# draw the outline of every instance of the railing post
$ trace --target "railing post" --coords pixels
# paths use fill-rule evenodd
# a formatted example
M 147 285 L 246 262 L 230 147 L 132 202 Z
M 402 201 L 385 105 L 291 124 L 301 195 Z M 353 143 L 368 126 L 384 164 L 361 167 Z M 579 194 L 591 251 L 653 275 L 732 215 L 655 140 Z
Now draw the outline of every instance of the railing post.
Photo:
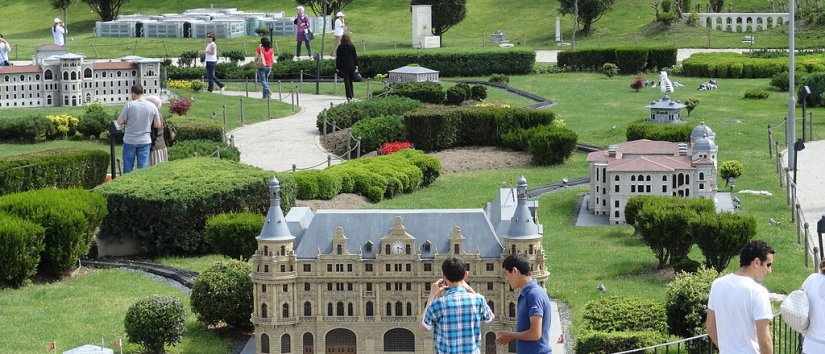
M 785 166 L 783 169 L 783 177 L 785 182 L 787 195 L 786 202 L 787 205 L 791 206 L 791 182 L 789 178 L 788 177 L 788 173 L 789 169 Z
M 227 132 L 227 107 L 225 103 L 222 107 L 223 107 L 223 134 L 222 141 L 224 142 L 226 141 L 226 137 L 225 136 Z
M 292 164 L 292 171 L 293 173 L 296 172 L 296 164 Z
M 244 84 L 245 96 L 248 97 L 249 97 L 248 82 L 248 78 L 244 78 Z
M 773 147 L 773 142 L 772 129 L 770 123 L 768 126 L 768 143 L 769 153 L 769 157 L 772 157 L 773 155 L 772 151 Z
M 271 96 L 269 97 L 267 97 L 267 119 L 272 119 L 271 112 Z
M 808 261 L 809 241 L 809 223 L 805 221 L 804 226 L 804 240 L 805 260 L 806 268 L 808 265 Z
M 350 136 L 347 137 L 347 159 L 350 159 L 352 155 L 352 151 L 351 144 L 352 137 L 350 133 Z
M 282 91 L 282 83 L 279 79 L 278 81 L 278 89 L 279 101 L 281 101 L 283 100 Z
M 300 70 L 300 84 L 303 85 L 304 70 Z
M 367 78 L 366 83 L 366 87 L 367 93 L 365 96 L 368 98 L 372 98 L 372 93 L 370 88 L 371 86 L 371 79 Z
M 325 139 L 327 132 L 327 120 L 325 117 L 322 122 L 323 126 L 322 134 L 324 137 Z
M 330 167 L 331 165 L 331 161 L 332 159 L 330 154 L 327 154 L 327 167 Z
M 234 134 L 230 135 L 230 145 L 231 147 L 235 147 Z
M 360 152 L 361 146 L 361 139 L 362 138 L 358 137 L 357 144 L 357 150 L 356 154 L 357 158 L 360 158 L 361 156 L 361 150 Z
M 301 95 L 300 87 L 296 87 L 296 105 L 300 110 L 300 93 Z
M 795 209 L 796 215 L 796 223 L 797 239 L 797 243 L 801 243 L 801 219 L 800 210 L 801 208 L 799 203 L 798 202 L 794 205 L 796 206 L 796 211 Z
M 244 120 L 245 116 L 244 111 L 244 100 L 242 96 L 239 100 L 240 100 L 240 118 L 241 126 L 244 126 Z

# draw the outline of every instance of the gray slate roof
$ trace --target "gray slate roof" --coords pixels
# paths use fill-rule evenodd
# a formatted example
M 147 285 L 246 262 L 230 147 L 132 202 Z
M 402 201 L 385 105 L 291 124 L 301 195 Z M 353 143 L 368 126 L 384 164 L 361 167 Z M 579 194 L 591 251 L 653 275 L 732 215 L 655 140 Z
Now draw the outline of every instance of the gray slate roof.
M 332 237 L 337 226 L 342 226 L 347 239 L 347 249 L 350 253 L 361 254 L 363 245 L 368 241 L 373 241 L 373 253 L 363 254 L 363 258 L 371 258 L 382 248 L 381 239 L 391 231 L 395 217 L 400 216 L 407 232 L 415 238 L 415 245 L 419 251 L 426 240 L 430 240 L 434 250 L 441 254 L 450 253 L 450 237 L 455 224 L 460 227 L 464 236 L 463 249 L 474 254 L 477 250 L 482 258 L 498 258 L 503 250 L 503 246 L 482 209 L 432 209 L 410 210 L 406 209 L 362 210 L 319 210 L 312 217 L 307 229 L 299 234 L 294 233 L 300 228 L 294 220 L 303 219 L 306 225 L 306 210 L 299 208 L 293 208 L 287 217 L 290 228 L 297 239 L 296 257 L 300 259 L 313 259 L 317 257 L 319 248 L 322 253 L 327 254 L 332 253 Z
M 437 71 L 420 66 L 406 66 L 389 71 L 389 73 L 417 74 L 438 73 Z
M 653 101 L 646 107 L 650 109 L 657 109 L 676 110 L 680 110 L 686 107 L 685 105 L 677 101 L 672 100 L 669 96 L 664 96 L 657 101 Z

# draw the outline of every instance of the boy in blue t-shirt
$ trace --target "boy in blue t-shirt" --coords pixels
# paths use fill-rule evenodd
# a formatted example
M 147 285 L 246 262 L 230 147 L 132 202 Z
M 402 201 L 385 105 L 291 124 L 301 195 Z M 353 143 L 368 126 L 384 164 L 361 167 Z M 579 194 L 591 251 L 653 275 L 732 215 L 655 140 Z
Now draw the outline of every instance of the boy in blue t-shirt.
M 512 288 L 520 290 L 517 306 L 516 321 L 516 332 L 501 331 L 496 333 L 498 344 L 508 344 L 515 340 L 518 354 L 551 354 L 550 332 L 551 316 L 551 302 L 546 290 L 542 288 L 531 278 L 529 261 L 521 255 L 514 254 L 507 257 L 503 262 L 504 274 L 507 281 Z

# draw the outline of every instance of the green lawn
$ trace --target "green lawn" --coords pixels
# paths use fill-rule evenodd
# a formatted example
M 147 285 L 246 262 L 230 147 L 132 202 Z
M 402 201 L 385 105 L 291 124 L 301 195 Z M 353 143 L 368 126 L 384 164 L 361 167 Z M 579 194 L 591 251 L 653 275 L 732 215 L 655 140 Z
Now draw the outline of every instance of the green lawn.
M 508 1 L 505 10 L 498 0 L 471 0 L 467 2 L 466 18 L 443 36 L 443 45 L 453 47 L 478 47 L 485 43 L 489 45 L 489 34 L 498 30 L 504 31 L 511 42 L 538 48 L 554 48 L 554 19 L 558 15 L 558 1 L 518 0 Z M 704 47 L 708 45 L 708 33 L 700 28 L 678 25 L 670 29 L 657 30 L 648 25 L 654 20 L 654 14 L 647 1 L 629 0 L 617 0 L 615 5 L 594 27 L 594 32 L 588 37 L 578 36 L 578 47 L 619 46 L 630 44 L 653 45 L 674 45 L 680 47 Z M 203 50 L 204 42 L 198 39 L 145 39 L 95 38 L 93 33 L 96 17 L 84 2 L 74 2 L 69 9 L 69 38 L 66 43 L 72 51 L 99 58 L 113 58 L 131 55 L 158 57 L 174 57 L 184 50 Z M 354 2 L 344 10 L 347 14 L 348 25 L 359 51 L 410 47 L 410 25 L 409 1 L 389 0 L 362 0 Z M 15 60 L 28 59 L 39 44 L 51 43 L 50 30 L 53 17 L 63 15 L 51 8 L 46 0 L 21 1 L 17 0 L 0 0 L 7 20 L 0 24 L 0 30 L 16 48 L 11 57 Z M 208 7 L 214 2 L 210 0 L 190 0 L 174 2 L 160 2 L 149 0 L 131 0 L 124 5 L 121 14 L 155 14 L 175 12 L 198 7 Z M 228 0 L 221 3 L 220 7 L 233 7 L 249 11 L 275 11 L 286 10 L 291 16 L 296 3 L 290 0 Z M 782 29 L 757 33 L 756 47 L 786 46 L 787 36 Z M 714 47 L 741 47 L 742 34 L 712 31 L 709 46 Z M 822 46 L 825 42 L 825 35 L 822 30 L 801 28 L 797 37 L 799 46 Z M 240 49 L 251 53 L 256 46 L 254 37 L 220 40 L 219 44 L 223 50 Z M 738 11 L 770 11 L 769 5 L 763 0 L 739 0 L 734 3 L 726 2 Z M 275 41 L 279 51 L 293 52 L 295 44 L 291 36 L 282 36 Z M 570 41 L 573 25 L 572 16 L 562 16 L 563 39 Z M 332 38 L 329 38 L 325 50 L 326 54 L 330 54 Z M 314 50 L 320 49 L 320 43 L 318 39 L 312 44 Z
M 181 257 L 171 256 L 158 258 L 153 261 L 164 265 L 178 268 L 197 272 L 199 273 L 204 271 L 215 263 L 221 261 L 226 261 L 231 259 L 223 255 L 215 254 L 213 255 L 209 255 L 193 257 Z
M 232 339 L 221 336 L 197 323 L 189 307 L 189 298 L 179 290 L 163 282 L 151 279 L 143 274 L 121 270 L 94 270 L 87 274 L 55 283 L 30 285 L 16 290 L 8 289 L 0 290 L 0 307 L 3 319 L 0 323 L 0 330 L 3 334 L 3 353 L 45 353 L 48 341 L 56 341 L 59 353 L 82 344 L 100 344 L 101 338 L 108 348 L 118 336 L 126 340 L 123 324 L 127 308 L 139 298 L 155 294 L 176 296 L 181 299 L 188 315 L 183 341 L 168 352 L 173 353 L 205 353 L 224 354 L 230 351 Z M 124 348 L 124 353 L 140 353 L 140 347 L 131 343 Z

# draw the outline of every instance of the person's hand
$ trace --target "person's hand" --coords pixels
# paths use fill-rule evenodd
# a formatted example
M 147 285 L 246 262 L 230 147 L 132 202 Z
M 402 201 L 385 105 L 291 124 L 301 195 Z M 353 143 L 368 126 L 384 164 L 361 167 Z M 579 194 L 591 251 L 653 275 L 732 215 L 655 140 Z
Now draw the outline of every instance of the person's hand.
M 469 293 L 475 293 L 475 291 L 466 281 L 462 281 L 462 282 L 461 286 Z
M 437 281 L 433 282 L 431 286 L 430 297 L 432 299 L 434 299 L 440 296 L 447 287 L 447 286 L 446 282 L 442 279 L 438 279 Z
M 500 332 L 496 332 L 496 342 L 499 344 L 508 344 L 514 340 L 515 339 L 512 332 L 502 331 L 498 331 Z

